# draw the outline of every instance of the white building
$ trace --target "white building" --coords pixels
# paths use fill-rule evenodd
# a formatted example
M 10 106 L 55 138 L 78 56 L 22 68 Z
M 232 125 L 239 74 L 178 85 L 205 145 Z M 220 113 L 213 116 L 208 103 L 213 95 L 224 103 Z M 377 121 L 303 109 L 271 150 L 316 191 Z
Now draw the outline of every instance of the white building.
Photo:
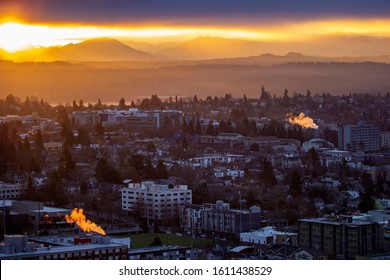
M 232 164 L 236 162 L 246 163 L 250 162 L 250 158 L 243 155 L 226 154 L 222 155 L 213 155 L 207 156 L 190 158 L 185 162 L 193 167 L 199 167 L 203 168 L 212 167 L 213 165 L 224 164 Z
M 234 179 L 236 178 L 240 178 L 244 177 L 244 170 L 240 170 L 222 169 L 214 169 L 214 175 L 216 178 L 231 177 Z
M 244 232 L 240 234 L 240 241 L 242 242 L 260 245 L 266 245 L 271 244 L 280 243 L 284 242 L 287 238 L 291 239 L 293 243 L 296 243 L 297 238 L 297 234 L 295 233 L 286 232 L 278 231 L 273 227 L 269 226 L 267 226 L 258 231 Z
M 22 184 L 15 184 L 0 182 L 0 198 L 3 199 L 10 199 L 19 198 L 25 188 Z
M 148 181 L 147 182 L 135 183 L 129 183 L 127 188 L 122 188 L 122 209 L 129 211 L 139 211 L 141 217 L 146 218 L 152 221 L 154 220 L 171 219 L 178 216 L 181 208 L 192 204 L 192 191 L 188 189 L 187 185 L 168 185 L 158 184 L 154 182 Z
M 334 149 L 334 145 L 331 143 L 323 139 L 319 138 L 315 138 L 313 139 L 312 139 L 303 143 L 302 146 L 302 150 L 306 152 L 313 148 L 318 152 L 318 151 L 322 151 Z

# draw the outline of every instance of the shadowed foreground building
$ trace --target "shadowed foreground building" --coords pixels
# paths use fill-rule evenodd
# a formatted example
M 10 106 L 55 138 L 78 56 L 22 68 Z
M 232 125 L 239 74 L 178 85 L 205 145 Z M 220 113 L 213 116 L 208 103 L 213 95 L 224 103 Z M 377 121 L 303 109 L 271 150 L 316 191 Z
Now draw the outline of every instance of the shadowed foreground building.
M 4 260 L 8 259 L 13 260 L 21 259 L 26 260 L 51 260 L 55 259 L 60 260 L 105 260 L 114 259 L 119 260 L 128 258 L 128 249 L 131 244 L 125 244 L 118 242 L 113 242 L 110 237 L 97 235 L 87 236 L 61 237 L 37 237 L 29 240 L 27 235 L 6 235 L 4 242 L 0 244 L 0 259 Z
M 300 219 L 298 222 L 298 242 L 300 247 L 319 250 L 325 253 L 330 259 L 354 259 L 359 256 L 370 256 L 382 253 L 384 249 L 384 225 L 367 220 L 362 220 L 352 216 L 340 216 L 338 217 L 333 217 L 309 219 Z

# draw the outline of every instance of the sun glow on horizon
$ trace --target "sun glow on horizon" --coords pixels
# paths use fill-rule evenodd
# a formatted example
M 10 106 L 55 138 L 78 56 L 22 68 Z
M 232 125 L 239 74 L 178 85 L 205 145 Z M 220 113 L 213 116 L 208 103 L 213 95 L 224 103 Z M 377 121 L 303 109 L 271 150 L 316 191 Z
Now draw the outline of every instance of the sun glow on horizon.
M 237 29 L 215 28 L 183 27 L 155 27 L 151 26 L 130 28 L 131 27 L 106 27 L 84 26 L 56 26 L 34 25 L 12 22 L 7 22 L 0 25 L 0 38 L 6 38 L 0 41 L 0 47 L 10 53 L 40 47 L 61 46 L 73 43 L 78 43 L 90 39 L 106 37 L 131 39 L 156 40 L 162 40 L 182 38 L 187 39 L 199 36 L 220 36 L 230 38 L 264 38 L 268 35 L 256 32 Z
M 230 27 L 226 26 L 216 27 L 194 26 L 161 26 L 157 25 L 141 26 L 90 26 L 66 25 L 34 24 L 20 23 L 16 21 L 11 21 L 0 23 L 0 48 L 10 53 L 42 47 L 61 46 L 73 43 L 78 43 L 90 39 L 105 37 L 120 39 L 142 40 L 151 42 L 181 40 L 193 39 L 200 36 L 212 36 L 260 41 L 267 41 L 310 40 L 310 35 L 347 34 L 390 37 L 390 19 L 360 20 L 355 20 L 351 19 L 339 20 L 321 20 L 308 22 L 288 23 L 258 27 L 254 26 L 248 27 Z

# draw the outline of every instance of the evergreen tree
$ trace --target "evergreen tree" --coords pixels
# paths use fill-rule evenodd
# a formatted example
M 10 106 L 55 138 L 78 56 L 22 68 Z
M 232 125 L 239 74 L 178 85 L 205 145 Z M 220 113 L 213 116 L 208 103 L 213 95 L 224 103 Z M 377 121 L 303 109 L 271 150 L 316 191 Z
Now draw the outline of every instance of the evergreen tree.
M 144 179 L 156 179 L 156 170 L 153 166 L 151 161 L 149 158 L 146 160 L 146 164 L 144 168 Z
M 290 181 L 289 185 L 290 189 L 290 194 L 294 197 L 298 196 L 298 195 L 302 194 L 303 183 L 302 180 L 301 176 L 298 170 L 292 170 L 292 171 L 290 175 Z
M 35 137 L 35 157 L 39 159 L 42 154 L 44 150 L 43 139 L 42 140 L 42 135 L 40 130 L 38 130 Z
M 156 235 L 156 236 L 150 245 L 151 247 L 156 246 L 161 246 L 162 244 L 162 242 L 160 238 L 158 238 L 160 237 Z
M 119 102 L 119 107 L 121 110 L 125 110 L 127 107 L 125 103 L 125 99 L 122 97 Z
M 185 150 L 189 149 L 188 148 L 188 145 L 187 140 L 185 136 L 183 136 L 181 142 L 181 147 Z
M 269 158 L 264 158 L 262 162 L 261 163 L 261 170 L 260 179 L 264 185 L 266 187 L 270 187 L 276 185 L 277 181 L 275 175 L 272 164 L 268 159 Z
M 155 172 L 156 172 L 156 178 L 159 179 L 168 179 L 169 177 L 169 175 L 165 165 L 163 161 L 163 160 L 160 159 L 157 164 Z
M 196 123 L 195 130 L 195 134 L 199 135 L 203 134 L 201 132 L 201 125 L 199 120 L 198 118 Z
M 262 86 L 261 91 L 260 101 L 263 102 L 268 102 L 271 98 L 269 93 L 265 90 L 264 86 Z

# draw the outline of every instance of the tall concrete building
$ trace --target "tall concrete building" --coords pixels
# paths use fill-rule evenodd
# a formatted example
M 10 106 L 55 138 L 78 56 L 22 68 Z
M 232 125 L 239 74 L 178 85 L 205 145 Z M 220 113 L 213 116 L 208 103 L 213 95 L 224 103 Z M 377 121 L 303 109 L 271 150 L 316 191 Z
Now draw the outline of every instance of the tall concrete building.
M 298 245 L 303 248 L 316 249 L 325 253 L 329 258 L 338 259 L 354 259 L 358 256 L 369 256 L 382 253 L 384 246 L 384 225 L 368 220 L 361 219 L 351 216 L 342 216 L 338 217 L 333 217 L 309 219 L 302 219 L 298 220 Z
M 339 127 L 338 136 L 338 145 L 339 149 L 353 151 L 361 150 L 362 151 L 376 151 L 380 150 L 380 131 L 378 125 L 369 124 L 364 121 L 360 121 L 357 125 L 343 125 Z
M 171 219 L 179 216 L 180 209 L 186 205 L 192 204 L 192 191 L 185 185 L 168 185 L 160 184 L 150 181 L 146 182 L 136 183 L 129 183 L 127 188 L 122 188 L 122 209 L 128 211 L 139 211 L 140 217 L 148 219 L 150 221 L 160 221 L 166 219 Z

